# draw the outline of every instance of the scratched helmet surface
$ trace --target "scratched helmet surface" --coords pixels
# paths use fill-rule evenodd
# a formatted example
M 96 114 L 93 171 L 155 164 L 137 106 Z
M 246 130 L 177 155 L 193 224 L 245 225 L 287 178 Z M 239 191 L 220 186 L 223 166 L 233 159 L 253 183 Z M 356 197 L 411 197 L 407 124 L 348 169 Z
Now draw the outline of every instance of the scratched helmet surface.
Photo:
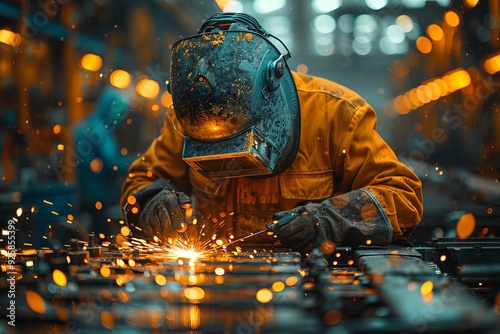
M 283 55 L 270 40 L 270 36 L 252 16 L 241 13 L 216 13 L 206 20 L 196 35 L 182 39 L 173 45 L 169 89 L 172 95 L 174 110 L 179 121 L 185 132 L 188 143 L 183 155 L 186 160 L 194 157 L 211 156 L 227 167 L 223 160 L 230 157 L 223 154 L 231 154 L 231 148 L 236 153 L 247 150 L 245 142 L 236 138 L 240 136 L 255 136 L 257 141 L 263 142 L 264 148 L 256 148 L 257 154 L 265 154 L 262 159 L 267 166 L 253 170 L 243 171 L 243 175 L 273 174 L 284 170 L 291 164 L 297 152 L 300 135 L 300 114 L 298 98 L 294 82 L 286 61 L 290 56 L 289 52 Z M 218 169 L 223 168 L 216 163 L 209 167 L 207 162 L 201 171 L 213 177 L 220 171 L 212 173 L 209 169 L 213 168 Z M 227 175 L 240 173 L 219 173 L 219 177 L 233 177 Z

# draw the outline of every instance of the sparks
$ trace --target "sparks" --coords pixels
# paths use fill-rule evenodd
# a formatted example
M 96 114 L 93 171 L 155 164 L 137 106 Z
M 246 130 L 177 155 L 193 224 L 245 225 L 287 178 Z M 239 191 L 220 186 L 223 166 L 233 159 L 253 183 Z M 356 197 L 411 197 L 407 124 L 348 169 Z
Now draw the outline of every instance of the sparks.
M 169 251 L 169 255 L 171 255 L 178 258 L 187 258 L 191 260 L 195 260 L 203 255 L 203 252 L 200 252 L 194 249 L 183 249 L 182 247 L 178 247 L 174 246 L 167 251 Z
M 179 234 L 179 238 L 174 242 L 170 239 L 168 243 L 163 242 L 156 236 L 151 240 L 147 240 L 133 236 L 133 231 L 129 234 L 124 235 L 127 240 L 126 244 L 129 248 L 137 251 L 141 254 L 147 254 L 150 258 L 153 252 L 157 260 L 170 259 L 181 260 L 182 264 L 188 258 L 190 265 L 200 259 L 206 258 L 218 251 L 227 252 L 227 238 L 219 237 L 225 222 L 222 220 L 214 224 L 208 220 L 199 223 L 197 226 L 193 224 L 188 225 L 187 230 Z

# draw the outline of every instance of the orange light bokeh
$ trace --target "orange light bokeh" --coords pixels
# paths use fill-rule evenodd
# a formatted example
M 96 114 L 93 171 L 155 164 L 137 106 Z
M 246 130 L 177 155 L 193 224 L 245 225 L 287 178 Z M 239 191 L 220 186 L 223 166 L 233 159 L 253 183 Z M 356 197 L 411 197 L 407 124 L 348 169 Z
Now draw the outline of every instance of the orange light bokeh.
M 461 20 L 460 17 L 457 12 L 453 11 L 447 11 L 444 16 L 444 20 L 447 25 L 454 28 L 455 27 L 456 27 L 460 24 Z
M 431 52 L 432 50 L 432 44 L 428 37 L 420 36 L 416 41 L 416 46 L 419 51 L 424 54 L 427 54 Z
M 427 33 L 430 38 L 435 41 L 440 41 L 444 38 L 444 34 L 443 30 L 439 25 L 435 24 L 432 24 L 427 27 Z

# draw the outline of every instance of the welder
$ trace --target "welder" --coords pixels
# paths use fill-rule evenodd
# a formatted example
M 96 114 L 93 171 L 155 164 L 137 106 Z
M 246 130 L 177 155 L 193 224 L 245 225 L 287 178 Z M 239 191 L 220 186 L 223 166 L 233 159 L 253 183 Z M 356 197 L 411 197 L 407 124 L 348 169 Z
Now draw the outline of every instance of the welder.
M 151 144 L 147 151 L 132 164 L 123 188 L 121 202 L 130 225 L 148 238 L 157 237 L 165 243 L 174 243 L 190 224 L 222 226 L 228 237 L 240 238 L 261 230 L 270 222 L 286 215 L 293 217 L 287 224 L 277 227 L 273 233 L 263 233 L 251 239 L 252 244 L 282 245 L 304 253 L 328 243 L 336 246 L 387 245 L 396 240 L 406 240 L 420 221 L 423 213 L 421 182 L 411 169 L 402 163 L 376 130 L 376 114 L 373 108 L 355 92 L 332 81 L 290 70 L 287 61 L 291 55 L 285 44 L 265 30 L 254 17 L 243 13 L 214 13 L 205 21 L 197 33 L 176 42 L 173 46 L 168 88 L 173 102 L 167 111 L 162 133 Z

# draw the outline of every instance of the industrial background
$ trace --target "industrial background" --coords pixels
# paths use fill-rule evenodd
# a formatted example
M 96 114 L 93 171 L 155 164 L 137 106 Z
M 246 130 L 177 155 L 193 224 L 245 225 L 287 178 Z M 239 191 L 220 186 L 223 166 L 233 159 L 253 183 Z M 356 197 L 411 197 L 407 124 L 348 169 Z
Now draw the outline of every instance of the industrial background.
M 477 294 L 491 282 L 484 296 L 493 310 L 500 308 L 500 299 L 495 292 L 498 288 L 498 257 L 484 250 L 500 250 L 497 237 L 500 218 L 500 1 L 489 0 L 155 0 L 139 1 L 97 0 L 29 0 L 10 1 L 0 0 L 0 214 L 3 232 L 13 216 L 17 224 L 16 247 L 28 249 L 58 249 L 72 238 L 82 239 L 91 234 L 114 245 L 114 237 L 124 224 L 118 201 L 128 164 L 139 156 L 160 132 L 171 98 L 167 90 L 171 45 L 179 39 L 194 34 L 207 17 L 218 11 L 246 12 L 256 17 L 265 29 L 282 40 L 292 52 L 289 66 L 293 70 L 332 79 L 356 91 L 374 107 L 378 115 L 379 132 L 395 151 L 422 179 L 424 194 L 424 218 L 410 240 L 426 260 L 451 249 L 476 249 L 469 258 L 492 265 L 488 274 L 479 270 L 467 277 L 474 282 L 468 289 Z M 25 318 L 67 324 L 70 318 L 81 328 L 121 328 L 132 323 L 119 317 L 114 309 L 104 310 L 94 324 L 58 311 L 49 316 L 49 302 L 45 301 L 43 312 L 38 304 L 27 301 Z M 173 329 L 208 329 L 217 332 L 246 332 L 257 327 L 244 322 L 228 323 L 227 317 L 204 318 L 178 308 L 176 315 L 190 318 L 174 322 Z M 321 293 L 326 318 L 310 325 L 315 329 L 339 323 L 339 315 L 333 309 L 353 317 L 369 317 L 365 312 L 341 309 L 335 296 Z M 126 95 L 127 112 L 115 121 L 105 114 L 107 93 Z M 292 303 L 281 310 L 275 309 L 271 330 L 287 332 L 286 321 L 277 321 L 278 311 L 303 316 L 296 304 Z M 107 131 L 93 133 L 82 139 L 78 129 L 107 121 Z M 293 255 L 281 254 L 282 270 L 296 273 Z M 143 314 L 149 321 L 134 323 L 133 328 L 164 328 L 165 323 L 156 323 Z M 446 271 L 456 276 L 463 258 L 459 255 Z M 341 279 L 328 277 L 322 283 L 330 293 Z M 362 265 L 363 261 L 342 253 L 345 263 Z M 400 304 L 392 304 L 372 317 L 387 318 L 382 314 L 392 307 L 404 309 Z M 450 320 L 457 320 L 464 310 L 452 310 Z M 118 296 L 118 301 L 126 312 L 131 305 Z M 297 302 L 292 291 L 281 297 Z M 411 329 L 419 331 L 424 326 L 417 320 Z M 101 148 L 102 156 L 88 154 L 97 147 Z M 45 297 L 34 288 L 32 298 Z M 425 318 L 426 329 L 432 327 L 430 318 Z M 377 286 L 390 297 L 389 288 Z M 484 324 L 492 325 L 484 311 Z M 363 332 L 358 325 L 346 328 Z M 437 238 L 451 244 L 433 243 Z M 220 328 L 217 319 L 229 326 Z M 482 278 L 481 285 L 470 277 Z M 379 264 L 367 263 L 367 270 Z M 219 295 L 212 290 L 212 300 Z M 71 251 L 79 252 L 77 244 Z M 84 143 L 76 146 L 77 138 Z M 188 290 L 193 295 L 200 290 Z M 409 309 L 403 315 L 413 315 Z

